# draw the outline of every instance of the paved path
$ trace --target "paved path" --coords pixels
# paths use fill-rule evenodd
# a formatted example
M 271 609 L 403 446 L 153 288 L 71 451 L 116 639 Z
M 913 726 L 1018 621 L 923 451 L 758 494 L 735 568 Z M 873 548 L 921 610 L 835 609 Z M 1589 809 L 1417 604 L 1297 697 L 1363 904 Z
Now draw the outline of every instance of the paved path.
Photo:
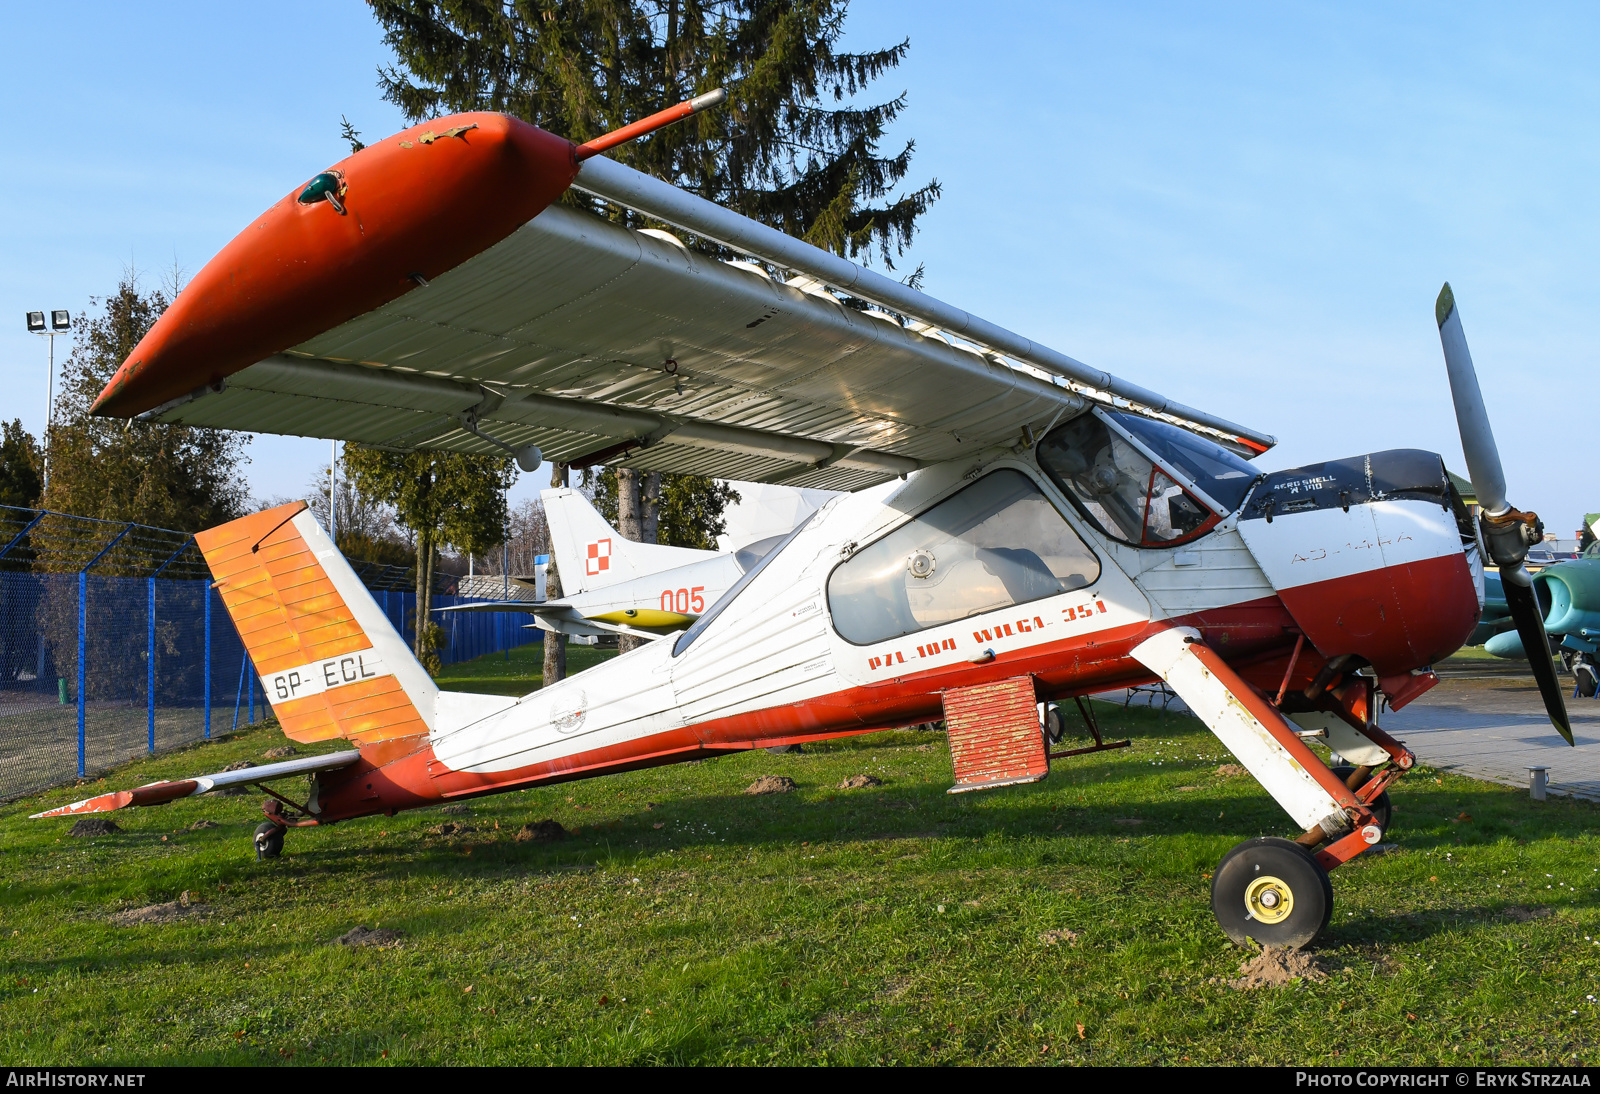
M 1537 687 L 1529 676 L 1475 674 L 1446 676 L 1438 686 L 1398 712 L 1384 711 L 1381 724 L 1388 733 L 1406 742 L 1422 762 L 1439 769 L 1523 788 L 1529 787 L 1528 766 L 1546 766 L 1549 792 L 1600 801 L 1600 700 L 1569 698 L 1567 704 L 1577 746 L 1571 748 L 1555 731 L 1544 712 Z M 1132 704 L 1162 709 L 1161 699 L 1141 691 L 1133 697 Z M 1121 704 L 1127 693 L 1122 690 L 1097 697 Z M 1175 713 L 1187 712 L 1181 700 L 1173 698 L 1165 709 Z
M 1519 787 L 1528 787 L 1528 766 L 1546 765 L 1550 791 L 1600 801 L 1600 700 L 1568 698 L 1567 705 L 1577 747 L 1570 747 L 1555 731 L 1544 712 L 1537 687 L 1528 676 L 1496 678 L 1445 678 L 1437 687 L 1398 712 L 1386 712 L 1381 719 L 1385 730 L 1406 743 L 1429 766 Z

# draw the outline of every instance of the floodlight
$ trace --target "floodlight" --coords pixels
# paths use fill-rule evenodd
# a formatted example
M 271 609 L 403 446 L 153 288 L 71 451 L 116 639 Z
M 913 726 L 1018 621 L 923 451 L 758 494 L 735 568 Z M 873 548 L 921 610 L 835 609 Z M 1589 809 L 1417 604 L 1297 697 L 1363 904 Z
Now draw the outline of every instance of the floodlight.
M 45 331 L 46 327 L 44 313 L 41 311 L 31 311 L 26 313 L 27 323 L 27 329 L 31 332 L 39 333 Z
M 66 310 L 53 310 L 51 313 L 51 325 L 53 330 L 58 331 L 64 331 L 69 329 L 70 325 L 70 313 Z

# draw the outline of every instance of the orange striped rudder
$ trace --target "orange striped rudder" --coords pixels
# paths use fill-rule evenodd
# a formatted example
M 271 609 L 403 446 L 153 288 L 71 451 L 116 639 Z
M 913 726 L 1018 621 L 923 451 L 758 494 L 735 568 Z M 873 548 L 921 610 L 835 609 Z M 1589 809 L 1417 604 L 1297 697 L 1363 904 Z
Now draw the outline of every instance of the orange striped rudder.
M 198 534 L 196 540 L 212 572 L 225 605 L 261 677 L 267 697 L 287 736 L 302 743 L 344 736 L 362 745 L 427 733 L 433 724 L 438 689 L 302 501 L 250 515 Z

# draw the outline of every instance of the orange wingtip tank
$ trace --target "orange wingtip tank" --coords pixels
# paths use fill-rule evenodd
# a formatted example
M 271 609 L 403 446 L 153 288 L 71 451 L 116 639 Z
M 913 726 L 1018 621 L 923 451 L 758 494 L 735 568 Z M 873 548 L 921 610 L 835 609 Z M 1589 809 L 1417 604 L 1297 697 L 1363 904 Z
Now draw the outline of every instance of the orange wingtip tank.
M 29 819 L 36 819 L 113 811 L 132 806 L 155 805 L 192 795 L 199 787 L 197 780 L 182 780 L 155 783 L 132 790 L 108 793 L 31 815 Z
M 92 406 L 95 414 L 130 417 L 224 380 L 226 376 L 403 295 L 500 241 L 559 197 L 577 176 L 573 143 L 507 115 L 470 112 L 419 125 L 367 147 L 293 189 L 228 244 L 189 283 L 117 371 Z

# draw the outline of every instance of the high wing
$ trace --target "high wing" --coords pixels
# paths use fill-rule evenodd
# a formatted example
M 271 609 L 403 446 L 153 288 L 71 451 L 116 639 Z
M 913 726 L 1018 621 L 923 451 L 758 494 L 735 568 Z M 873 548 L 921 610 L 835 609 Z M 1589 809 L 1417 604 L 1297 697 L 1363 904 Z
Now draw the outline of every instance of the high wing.
M 111 811 L 129 807 L 155 805 L 236 785 L 253 785 L 296 775 L 339 769 L 350 765 L 361 757 L 357 750 L 325 754 L 243 769 L 196 776 L 189 779 L 152 783 L 134 789 L 103 794 L 32 815 L 32 819 Z
M 416 127 L 356 154 L 322 175 L 343 199 L 330 205 L 316 183 L 278 203 L 207 265 L 130 357 L 96 404 L 99 413 L 205 426 L 341 439 L 375 447 L 490 453 L 536 445 L 545 458 L 578 465 L 603 463 L 850 491 L 1000 443 L 1019 445 L 1098 400 L 1181 422 L 1253 455 L 1274 439 L 1137 388 L 879 275 L 599 156 L 578 164 L 568 143 L 501 115 L 473 114 Z M 726 262 L 697 253 L 668 231 L 630 229 L 554 200 L 569 185 L 759 260 Z

